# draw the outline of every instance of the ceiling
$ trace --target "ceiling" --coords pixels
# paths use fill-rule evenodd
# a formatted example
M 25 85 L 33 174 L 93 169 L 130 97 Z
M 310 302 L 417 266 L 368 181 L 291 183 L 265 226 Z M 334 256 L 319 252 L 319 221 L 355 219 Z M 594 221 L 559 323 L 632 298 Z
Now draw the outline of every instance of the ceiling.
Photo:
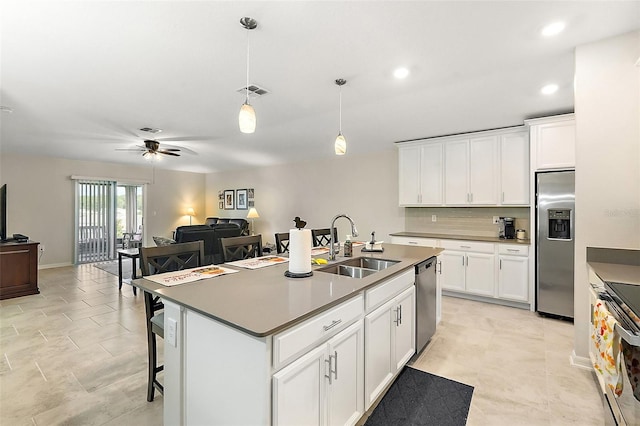
M 13 113 L 1 112 L 1 151 L 132 164 L 147 164 L 139 152 L 116 151 L 141 145 L 144 139 L 157 137 L 162 149 L 168 144 L 184 149 L 181 157 L 164 157 L 155 167 L 196 172 L 211 172 L 276 164 L 333 156 L 333 144 L 339 128 L 339 90 L 333 80 L 344 77 L 348 83 L 342 87 L 342 131 L 348 141 L 347 156 L 392 149 L 392 142 L 523 124 L 523 119 L 573 111 L 574 47 L 640 28 L 640 1 L 467 2 L 331 1 L 290 2 L 202 1 L 3 1 L 1 8 L 1 44 L 0 105 L 13 109 Z M 247 32 L 238 22 L 244 15 L 258 20 L 258 28 L 250 32 L 250 83 L 266 88 L 270 93 L 252 101 L 257 115 L 257 128 L 254 134 L 241 134 L 236 121 L 244 96 L 236 90 L 246 85 Z M 541 27 L 558 20 L 566 22 L 566 30 L 554 38 L 541 37 Z M 557 83 L 560 89 L 552 96 L 541 95 L 540 88 L 548 83 Z M 401 81 L 391 74 L 398 65 L 407 67 L 411 74 Z M 138 130 L 144 127 L 158 128 L 164 131 L 155 135 Z

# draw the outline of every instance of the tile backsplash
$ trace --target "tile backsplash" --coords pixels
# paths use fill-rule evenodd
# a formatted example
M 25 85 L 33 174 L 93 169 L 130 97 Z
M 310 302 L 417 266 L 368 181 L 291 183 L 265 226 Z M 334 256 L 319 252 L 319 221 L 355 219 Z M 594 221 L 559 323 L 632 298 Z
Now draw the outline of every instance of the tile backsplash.
M 530 209 L 526 207 L 435 207 L 431 208 L 425 207 L 418 208 L 405 208 L 405 232 L 417 232 L 488 237 L 498 237 L 498 225 L 493 224 L 493 216 L 508 217 L 515 217 L 515 229 L 525 229 L 527 238 L 530 238 Z M 436 222 L 432 221 L 432 215 L 436 215 Z

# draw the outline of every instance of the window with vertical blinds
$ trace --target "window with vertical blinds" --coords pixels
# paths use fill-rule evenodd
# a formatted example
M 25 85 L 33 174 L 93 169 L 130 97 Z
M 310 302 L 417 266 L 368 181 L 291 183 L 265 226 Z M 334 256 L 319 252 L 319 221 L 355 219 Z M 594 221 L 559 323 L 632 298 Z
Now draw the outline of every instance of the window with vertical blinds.
M 76 180 L 76 263 L 87 263 L 115 259 L 115 219 L 116 205 L 115 201 L 116 191 L 116 182 L 104 180 Z

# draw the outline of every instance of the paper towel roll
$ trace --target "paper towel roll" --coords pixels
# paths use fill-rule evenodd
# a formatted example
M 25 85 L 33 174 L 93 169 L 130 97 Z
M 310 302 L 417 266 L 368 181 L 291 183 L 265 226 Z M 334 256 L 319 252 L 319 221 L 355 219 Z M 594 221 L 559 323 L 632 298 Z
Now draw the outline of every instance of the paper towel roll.
M 289 272 L 297 274 L 302 274 L 311 272 L 311 260 L 312 238 L 311 230 L 305 229 L 291 229 L 289 232 Z

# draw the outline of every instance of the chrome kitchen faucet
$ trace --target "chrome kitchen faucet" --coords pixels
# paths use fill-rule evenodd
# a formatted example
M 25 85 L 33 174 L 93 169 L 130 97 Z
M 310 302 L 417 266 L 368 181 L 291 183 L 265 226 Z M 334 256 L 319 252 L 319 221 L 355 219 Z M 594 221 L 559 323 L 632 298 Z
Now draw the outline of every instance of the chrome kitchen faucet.
M 334 245 L 335 243 L 334 236 L 335 232 L 335 222 L 338 218 L 343 217 L 350 221 L 351 227 L 351 234 L 354 238 L 358 236 L 358 232 L 355 225 L 353 221 L 348 215 L 344 214 L 337 214 L 332 220 L 330 228 L 330 245 L 329 260 L 335 260 L 336 256 L 336 253 Z

